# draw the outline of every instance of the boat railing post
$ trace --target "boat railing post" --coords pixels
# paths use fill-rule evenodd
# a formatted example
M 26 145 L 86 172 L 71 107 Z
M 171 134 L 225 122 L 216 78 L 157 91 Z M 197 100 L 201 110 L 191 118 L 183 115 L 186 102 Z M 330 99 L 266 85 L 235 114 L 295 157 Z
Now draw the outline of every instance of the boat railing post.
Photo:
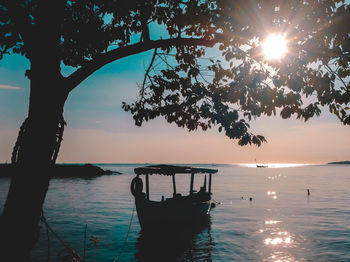
M 193 193 L 193 189 L 194 179 L 194 173 L 191 173 L 191 177 L 190 188 L 190 195 L 194 194 Z
M 208 191 L 210 195 L 211 193 L 211 186 L 212 178 L 212 174 L 209 174 L 209 188 Z
M 172 175 L 173 187 L 173 192 L 174 190 L 173 194 L 175 197 L 176 193 L 176 185 L 175 178 L 175 174 Z
M 146 174 L 146 197 L 149 201 L 149 176 L 150 175 Z

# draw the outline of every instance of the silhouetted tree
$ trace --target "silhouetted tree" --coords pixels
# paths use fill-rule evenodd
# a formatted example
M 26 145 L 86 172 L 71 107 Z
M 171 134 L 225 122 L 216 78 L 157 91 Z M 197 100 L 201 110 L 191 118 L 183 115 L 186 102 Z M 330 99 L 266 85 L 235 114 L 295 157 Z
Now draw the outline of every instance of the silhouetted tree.
M 350 52 L 349 25 L 350 9 L 343 1 L 307 0 L 292 1 L 202 0 L 111 0 L 107 1 L 83 0 L 0 0 L 0 58 L 7 53 L 16 53 L 26 56 L 31 64 L 25 75 L 30 79 L 30 92 L 28 116 L 21 128 L 12 156 L 12 162 L 19 169 L 12 177 L 10 189 L 0 222 L 1 250 L 16 250 L 12 257 L 18 256 L 19 261 L 27 258 L 38 237 L 38 225 L 42 207 L 49 184 L 50 168 L 56 160 L 64 128 L 63 110 L 68 94 L 84 80 L 104 65 L 124 57 L 150 50 L 155 50 L 141 87 L 139 100 L 130 105 L 123 104 L 123 108 L 132 113 L 137 125 L 159 116 L 191 131 L 200 128 L 205 130 L 215 125 L 229 137 L 238 140 L 240 145 L 254 144 L 259 146 L 266 138 L 250 133 L 248 123 L 252 118 L 279 113 L 285 119 L 293 115 L 305 121 L 321 112 L 321 107 L 326 106 L 345 124 L 350 124 L 348 103 L 350 99 L 349 80 L 349 60 Z M 282 60 L 265 61 L 262 51 L 261 42 L 270 32 L 285 34 L 288 41 L 288 53 Z M 66 78 L 61 72 L 61 66 L 68 66 L 76 70 Z M 215 46 L 213 58 L 204 60 L 206 48 Z

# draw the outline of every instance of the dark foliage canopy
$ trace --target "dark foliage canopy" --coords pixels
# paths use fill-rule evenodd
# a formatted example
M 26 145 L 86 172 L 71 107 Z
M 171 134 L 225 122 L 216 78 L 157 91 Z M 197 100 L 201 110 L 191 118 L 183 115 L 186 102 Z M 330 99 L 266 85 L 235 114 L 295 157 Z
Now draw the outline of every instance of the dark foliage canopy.
M 349 108 L 350 94 L 349 76 L 350 40 L 349 36 L 350 8 L 344 1 L 334 0 L 205 0 L 111 0 L 107 1 L 91 0 L 56 0 L 53 8 L 43 0 L 0 0 L 0 58 L 7 53 L 19 53 L 33 60 L 34 36 L 43 14 L 60 13 L 55 18 L 58 25 L 59 57 L 61 64 L 75 68 L 75 72 L 65 78 L 72 89 L 94 72 L 106 64 L 126 56 L 150 50 L 155 50 L 140 88 L 140 98 L 132 104 L 123 104 L 124 109 L 131 112 L 137 125 L 162 115 L 169 122 L 192 131 L 200 128 L 204 130 L 216 126 L 230 138 L 239 140 L 240 145 L 254 144 L 259 145 L 266 140 L 263 136 L 252 134 L 249 130 L 249 121 L 253 118 L 280 114 L 283 119 L 294 116 L 305 121 L 320 114 L 323 107 L 328 107 L 345 126 L 350 124 Z M 262 53 L 262 42 L 269 33 L 283 34 L 287 40 L 288 52 L 283 59 L 267 61 Z M 41 30 L 40 41 L 45 41 L 45 35 Z

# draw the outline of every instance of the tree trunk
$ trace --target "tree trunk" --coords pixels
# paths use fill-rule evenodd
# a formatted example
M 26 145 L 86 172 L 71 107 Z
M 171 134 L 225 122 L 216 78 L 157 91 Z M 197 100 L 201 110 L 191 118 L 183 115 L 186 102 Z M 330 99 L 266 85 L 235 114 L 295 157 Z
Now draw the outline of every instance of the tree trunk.
M 64 86 L 62 76 L 58 73 L 57 66 L 51 64 L 46 61 L 37 61 L 31 63 L 31 91 L 30 96 L 29 111 L 24 132 L 21 138 L 19 135 L 19 148 L 17 154 L 16 164 L 14 162 L 15 172 L 13 172 L 9 191 L 0 222 L 0 257 L 0 261 L 30 261 L 30 251 L 37 241 L 39 237 L 39 222 L 45 197 L 48 189 L 50 176 L 50 169 L 55 161 L 55 150 L 57 150 L 57 131 L 59 123 L 62 117 L 64 104 L 68 95 Z M 6 260 L 1 259 L 5 255 L 11 258 Z
M 30 261 L 30 251 L 39 238 L 39 223 L 46 194 L 48 189 L 50 176 L 50 169 L 54 163 L 58 144 L 56 135 L 59 123 L 62 117 L 64 104 L 68 95 L 66 84 L 60 72 L 60 33 L 64 7 L 67 0 L 50 1 L 38 0 L 34 23 L 28 24 L 25 33 L 31 37 L 24 38 L 26 54 L 32 64 L 29 72 L 30 86 L 29 111 L 25 126 L 17 141 L 13 156 L 15 171 L 12 175 L 11 182 L 6 202 L 0 220 L 0 261 Z M 14 21 L 18 21 L 14 15 Z

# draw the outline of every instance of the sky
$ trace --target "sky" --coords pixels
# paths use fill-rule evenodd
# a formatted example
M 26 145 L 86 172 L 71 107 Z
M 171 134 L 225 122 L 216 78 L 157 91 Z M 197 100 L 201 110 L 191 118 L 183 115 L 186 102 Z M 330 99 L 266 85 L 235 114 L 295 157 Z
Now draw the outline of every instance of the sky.
M 242 147 L 237 144 L 237 140 L 230 140 L 223 133 L 219 133 L 217 127 L 205 132 L 201 131 L 190 132 L 173 124 L 168 124 L 165 120 L 160 118 L 146 123 L 141 127 L 135 126 L 131 114 L 123 111 L 121 107 L 123 101 L 131 102 L 137 99 L 139 89 L 136 83 L 142 83 L 143 75 L 152 55 L 152 51 L 119 60 L 104 67 L 82 83 L 70 95 L 65 105 L 64 116 L 67 124 L 57 163 L 234 163 L 298 163 L 321 164 L 333 161 L 350 160 L 350 127 L 342 125 L 339 120 L 326 109 L 321 115 L 306 122 L 294 119 L 283 120 L 279 116 L 273 117 L 263 117 L 251 122 L 252 131 L 265 136 L 268 142 L 259 147 L 253 146 Z M 25 70 L 29 68 L 29 61 L 18 55 L 6 55 L 0 62 L 0 162 L 10 162 L 11 152 L 16 140 L 19 128 L 28 111 L 29 87 L 29 80 L 24 76 Z

